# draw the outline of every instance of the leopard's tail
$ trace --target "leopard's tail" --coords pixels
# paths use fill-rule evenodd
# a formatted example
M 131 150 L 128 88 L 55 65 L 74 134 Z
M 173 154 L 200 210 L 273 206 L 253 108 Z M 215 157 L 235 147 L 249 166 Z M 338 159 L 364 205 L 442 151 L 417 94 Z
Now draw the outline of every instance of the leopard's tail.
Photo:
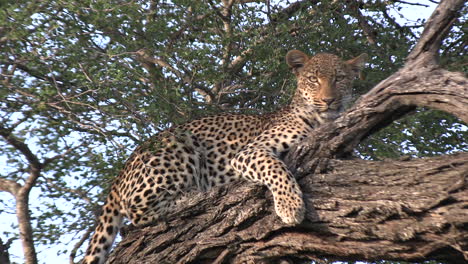
M 123 217 L 120 211 L 120 205 L 118 196 L 113 192 L 111 191 L 107 198 L 105 203 L 102 208 L 102 211 L 97 223 L 94 234 L 91 239 L 85 256 L 81 264 L 100 264 L 104 263 L 115 239 L 115 238 L 119 231 L 122 223 Z

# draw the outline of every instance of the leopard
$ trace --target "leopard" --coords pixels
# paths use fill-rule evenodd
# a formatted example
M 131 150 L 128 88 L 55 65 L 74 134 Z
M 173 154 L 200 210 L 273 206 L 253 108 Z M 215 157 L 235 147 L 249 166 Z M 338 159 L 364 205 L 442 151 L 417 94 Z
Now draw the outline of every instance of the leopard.
M 168 214 L 174 211 L 179 197 L 185 192 L 192 190 L 205 192 L 214 187 L 224 185 L 241 179 L 265 186 L 272 193 L 275 213 L 285 225 L 298 225 L 304 220 L 305 208 L 301 190 L 294 176 L 288 169 L 281 157 L 308 137 L 313 136 L 316 128 L 322 124 L 336 119 L 352 98 L 352 81 L 359 76 L 367 60 L 365 53 L 346 61 L 335 55 L 328 53 L 321 53 L 311 56 L 299 50 L 291 50 L 286 55 L 286 62 L 296 79 L 296 89 L 289 104 L 273 112 L 262 114 L 227 113 L 203 117 L 162 131 L 141 144 L 135 149 L 112 184 L 83 260 L 83 264 L 99 264 L 104 263 L 125 217 L 135 226 L 144 226 L 164 218 Z

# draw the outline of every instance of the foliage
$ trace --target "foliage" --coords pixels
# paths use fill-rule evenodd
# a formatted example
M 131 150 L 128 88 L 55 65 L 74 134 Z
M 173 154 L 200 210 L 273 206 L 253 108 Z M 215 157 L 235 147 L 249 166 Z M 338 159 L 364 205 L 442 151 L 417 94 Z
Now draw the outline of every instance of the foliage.
M 97 213 L 96 204 L 103 199 L 104 192 L 135 145 L 157 132 L 175 124 L 220 111 L 233 111 L 254 113 L 270 111 L 287 102 L 295 83 L 284 62 L 284 56 L 289 49 L 298 49 L 311 53 L 328 51 L 349 59 L 366 51 L 371 57 L 364 81 L 356 83 L 356 94 L 362 94 L 403 65 L 403 59 L 414 44 L 424 21 L 399 25 L 389 11 L 403 7 L 398 1 L 367 1 L 358 6 L 351 1 L 329 1 L 269 2 L 241 1 L 228 8 L 219 2 L 178 0 L 168 1 L 18 1 L 12 2 L 1 1 L 0 18 L 0 117 L 3 128 L 28 146 L 40 160 L 53 158 L 43 170 L 35 186 L 37 198 L 32 209 L 35 245 L 51 245 L 62 243 L 63 235 L 81 233 L 92 224 Z M 410 152 L 416 156 L 428 156 L 458 150 L 467 150 L 466 132 L 456 119 L 443 113 L 434 113 L 421 110 L 415 115 L 407 118 L 371 137 L 358 151 L 367 158 L 396 157 Z M 0 171 L 0 177 L 23 184 L 28 176 L 29 163 L 18 150 L 2 138 L 0 142 L 0 155 L 5 161 Z M 461 29 L 467 17 L 461 19 L 442 48 L 442 60 L 450 70 L 466 70 L 466 55 L 462 52 L 466 37 Z M 1 199 L 5 208 L 13 208 L 13 199 Z M 68 244 L 64 248 L 72 249 L 74 245 Z M 367 33 L 366 24 L 373 30 Z

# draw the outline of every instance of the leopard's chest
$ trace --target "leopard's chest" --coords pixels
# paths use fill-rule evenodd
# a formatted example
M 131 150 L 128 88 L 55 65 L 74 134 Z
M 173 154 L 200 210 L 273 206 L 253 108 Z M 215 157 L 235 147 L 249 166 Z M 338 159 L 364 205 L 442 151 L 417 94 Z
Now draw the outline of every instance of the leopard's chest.
M 213 132 L 201 133 L 195 136 L 194 142 L 200 163 L 200 174 L 202 185 L 204 185 L 206 189 L 216 186 L 224 185 L 240 178 L 239 174 L 234 172 L 230 162 L 238 152 L 242 150 L 247 145 L 253 141 L 263 130 L 258 127 L 253 125 L 246 128 L 238 129 L 233 126 L 228 129 L 215 129 Z

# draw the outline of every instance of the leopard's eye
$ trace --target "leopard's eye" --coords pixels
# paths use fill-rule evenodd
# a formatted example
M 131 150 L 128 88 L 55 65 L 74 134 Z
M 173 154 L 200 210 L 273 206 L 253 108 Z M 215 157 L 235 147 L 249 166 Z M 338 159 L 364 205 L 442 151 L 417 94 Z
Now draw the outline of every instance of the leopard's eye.
M 318 81 L 317 77 L 313 76 L 309 76 L 308 78 L 310 82 L 315 83 L 319 82 Z
M 341 81 L 346 77 L 343 75 L 337 75 L 336 77 L 336 81 Z

